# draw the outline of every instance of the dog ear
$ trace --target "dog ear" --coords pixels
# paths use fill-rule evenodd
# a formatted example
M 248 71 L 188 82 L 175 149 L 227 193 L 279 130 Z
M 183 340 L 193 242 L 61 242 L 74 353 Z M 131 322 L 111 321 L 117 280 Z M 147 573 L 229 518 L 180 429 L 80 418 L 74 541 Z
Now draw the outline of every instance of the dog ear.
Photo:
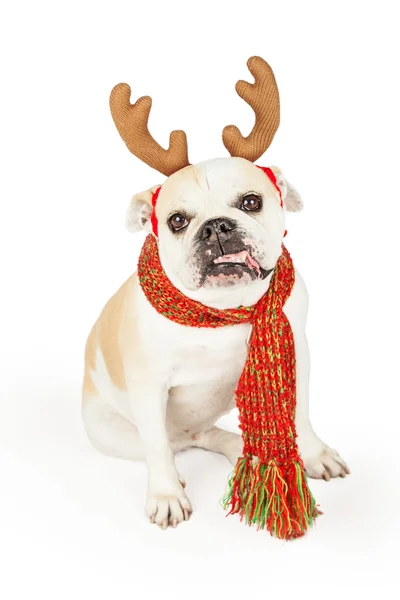
M 143 192 L 134 195 L 131 201 L 126 214 L 126 226 L 129 232 L 134 233 L 143 230 L 150 234 L 151 230 L 150 218 L 152 213 L 152 196 L 159 186 L 157 185 Z
M 271 169 L 274 173 L 279 187 L 281 191 L 283 201 L 284 209 L 289 212 L 297 212 L 302 210 L 304 206 L 302 199 L 300 195 L 296 189 L 286 179 L 283 175 L 279 167 L 273 166 L 272 165 Z

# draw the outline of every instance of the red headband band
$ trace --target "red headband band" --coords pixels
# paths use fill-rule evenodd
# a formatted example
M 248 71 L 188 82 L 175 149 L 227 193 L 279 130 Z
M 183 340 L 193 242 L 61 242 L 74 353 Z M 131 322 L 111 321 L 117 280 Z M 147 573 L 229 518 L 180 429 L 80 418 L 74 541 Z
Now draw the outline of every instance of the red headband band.
M 160 186 L 153 194 L 152 197 L 152 206 L 153 208 L 150 220 L 151 220 L 152 228 L 153 232 L 156 237 L 158 237 L 158 220 L 156 216 L 156 205 L 157 201 L 161 188 Z
M 156 205 L 161 188 L 160 186 L 154 193 L 152 197 L 152 206 L 153 208 L 150 220 L 152 225 L 152 229 L 155 236 L 158 237 L 158 220 L 156 214 Z M 283 208 L 283 203 L 282 194 L 280 189 L 277 183 L 276 177 L 273 171 L 268 167 L 264 167 L 255 165 L 265 173 L 275 187 L 279 194 L 281 207 Z M 286 236 L 286 230 L 284 234 Z
M 268 177 L 273 184 L 277 191 L 278 191 L 280 199 L 280 204 L 283 209 L 283 203 L 282 194 L 280 189 L 277 183 L 277 180 L 275 175 L 271 168 L 267 167 L 264 167 L 256 165 L 256 166 L 264 172 Z

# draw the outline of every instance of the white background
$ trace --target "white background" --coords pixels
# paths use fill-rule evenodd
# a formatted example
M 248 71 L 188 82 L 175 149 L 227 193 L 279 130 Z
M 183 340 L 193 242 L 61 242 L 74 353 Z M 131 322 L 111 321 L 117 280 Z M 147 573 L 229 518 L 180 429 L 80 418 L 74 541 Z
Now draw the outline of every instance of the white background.
M 90 1 L 46 2 L 4 2 L 1 17 L 1 258 L 0 501 L 1 596 L 5 599 L 154 598 L 287 598 L 295 596 L 348 598 L 378 589 L 387 598 L 395 597 L 399 544 L 399 393 L 398 246 L 399 80 L 397 2 L 318 1 L 180 2 Z M 124 214 L 131 195 L 162 181 L 162 177 L 128 153 L 109 115 L 108 98 L 111 87 L 122 80 L 131 83 L 134 96 L 152 95 L 151 131 L 165 145 L 172 128 L 187 130 L 191 162 L 227 154 L 220 139 L 223 126 L 235 122 L 247 133 L 252 125 L 252 110 L 233 92 L 236 79 L 248 77 L 246 59 L 256 53 L 271 63 L 281 91 L 282 123 L 269 151 L 259 164 L 277 164 L 304 196 L 305 212 L 289 217 L 287 244 L 308 285 L 311 300 L 308 331 L 312 357 L 311 413 L 317 433 L 347 459 L 353 474 L 344 480 L 310 483 L 324 514 L 306 538 L 286 544 L 242 525 L 236 517 L 226 518 L 218 503 L 231 467 L 224 457 L 195 449 L 177 457 L 178 468 L 186 478 L 194 512 L 192 520 L 166 532 L 149 525 L 143 514 L 146 483 L 145 466 L 100 456 L 87 442 L 79 416 L 84 341 L 103 304 L 135 268 L 142 237 L 131 237 L 124 229 Z M 234 414 L 227 425 L 235 426 Z

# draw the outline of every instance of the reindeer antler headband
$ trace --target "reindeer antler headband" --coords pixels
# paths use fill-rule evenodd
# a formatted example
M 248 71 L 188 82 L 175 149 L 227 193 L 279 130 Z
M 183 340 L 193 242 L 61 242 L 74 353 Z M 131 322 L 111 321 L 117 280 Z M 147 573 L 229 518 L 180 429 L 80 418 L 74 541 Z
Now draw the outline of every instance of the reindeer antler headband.
M 167 150 L 161 147 L 150 134 L 148 127 L 148 122 L 152 101 L 150 97 L 144 96 L 138 99 L 134 105 L 130 103 L 131 90 L 129 84 L 121 83 L 113 88 L 110 98 L 111 113 L 116 126 L 121 136 L 131 153 L 155 169 L 167 176 L 189 165 L 186 133 L 182 131 L 173 131 L 170 135 L 170 144 Z M 279 94 L 272 68 L 261 58 L 256 56 L 247 61 L 248 67 L 255 80 L 253 84 L 241 80 L 236 83 L 236 90 L 239 96 L 253 108 L 255 115 L 255 123 L 253 129 L 247 137 L 243 137 L 238 128 L 234 125 L 230 125 L 224 128 L 222 137 L 224 145 L 232 156 L 244 158 L 252 162 L 256 161 L 269 147 L 279 125 L 280 111 Z

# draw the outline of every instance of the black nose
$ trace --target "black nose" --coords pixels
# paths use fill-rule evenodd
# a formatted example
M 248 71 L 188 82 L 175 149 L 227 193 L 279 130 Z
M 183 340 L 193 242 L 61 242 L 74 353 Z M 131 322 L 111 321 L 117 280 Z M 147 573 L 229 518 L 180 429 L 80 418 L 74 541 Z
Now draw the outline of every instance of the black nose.
M 230 237 L 237 226 L 236 222 L 230 219 L 224 217 L 220 217 L 205 222 L 200 230 L 199 235 L 199 239 L 208 243 L 215 242 L 219 240 L 222 242 L 226 240 Z

